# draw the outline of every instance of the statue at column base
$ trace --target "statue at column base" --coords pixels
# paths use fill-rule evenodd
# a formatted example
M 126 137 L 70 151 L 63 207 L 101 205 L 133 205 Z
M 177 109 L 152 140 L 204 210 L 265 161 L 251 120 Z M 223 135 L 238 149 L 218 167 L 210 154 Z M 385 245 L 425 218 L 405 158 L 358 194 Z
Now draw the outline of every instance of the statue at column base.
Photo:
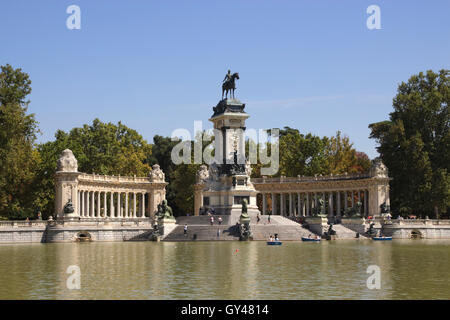
M 158 220 L 158 224 L 173 223 L 177 222 L 176 221 L 173 215 L 173 213 L 171 207 L 167 205 L 167 200 L 164 199 L 158 206 L 158 211 L 156 215 Z

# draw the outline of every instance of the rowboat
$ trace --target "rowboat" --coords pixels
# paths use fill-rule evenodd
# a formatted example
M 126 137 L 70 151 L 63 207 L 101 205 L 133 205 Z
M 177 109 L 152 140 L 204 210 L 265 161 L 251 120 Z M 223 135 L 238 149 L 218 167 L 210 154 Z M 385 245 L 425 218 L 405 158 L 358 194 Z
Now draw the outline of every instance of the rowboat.
M 373 237 L 372 239 L 376 241 L 387 241 L 392 240 L 392 237 Z
M 303 240 L 301 241 L 310 242 L 320 242 L 321 240 L 320 238 L 318 239 L 304 237 L 300 238 Z
M 280 241 L 267 241 L 267 245 L 282 245 L 282 242 Z

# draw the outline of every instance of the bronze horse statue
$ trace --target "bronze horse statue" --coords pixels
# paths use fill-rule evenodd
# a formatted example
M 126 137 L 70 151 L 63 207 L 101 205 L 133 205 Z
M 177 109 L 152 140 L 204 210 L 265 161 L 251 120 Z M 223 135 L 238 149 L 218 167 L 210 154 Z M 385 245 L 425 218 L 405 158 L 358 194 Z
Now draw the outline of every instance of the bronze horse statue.
M 225 81 L 222 86 L 222 100 L 224 97 L 224 91 L 226 99 L 228 95 L 228 92 L 230 92 L 230 98 L 233 98 L 234 100 L 234 92 L 236 88 L 235 85 L 235 79 L 239 79 L 239 75 L 236 71 L 236 73 L 232 74 L 229 80 Z

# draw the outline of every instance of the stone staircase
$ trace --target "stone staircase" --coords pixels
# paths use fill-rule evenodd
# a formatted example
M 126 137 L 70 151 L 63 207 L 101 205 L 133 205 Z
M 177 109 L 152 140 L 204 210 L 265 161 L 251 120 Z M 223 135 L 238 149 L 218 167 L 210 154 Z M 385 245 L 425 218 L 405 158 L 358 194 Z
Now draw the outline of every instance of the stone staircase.
M 188 225 L 187 235 L 184 234 L 184 224 L 177 227 L 162 240 L 165 241 L 213 241 L 239 240 L 239 231 L 237 226 L 221 225 L 222 226 L 216 225 Z
M 214 225 L 210 225 L 210 217 L 206 216 L 177 217 L 177 227 L 165 237 L 162 241 L 216 241 L 239 240 L 239 232 L 238 228 L 235 224 L 231 224 L 230 216 L 222 215 L 222 225 L 218 224 L 217 220 L 219 216 L 215 214 L 214 219 Z M 251 217 L 250 225 L 253 236 L 253 240 L 267 241 L 270 235 L 278 234 L 279 239 L 283 241 L 293 240 L 300 241 L 302 236 L 307 236 L 314 233 L 302 227 L 299 223 L 281 216 L 271 216 L 271 220 L 269 224 L 266 216 L 261 216 L 261 220 L 258 224 L 255 217 Z M 188 230 L 187 235 L 184 235 L 184 225 L 188 224 Z
M 333 227 L 333 229 L 336 233 L 337 234 L 333 237 L 336 239 L 355 239 L 356 237 L 357 232 L 354 231 L 339 224 L 334 224 Z M 360 234 L 359 237 L 360 238 L 366 238 L 366 237 Z

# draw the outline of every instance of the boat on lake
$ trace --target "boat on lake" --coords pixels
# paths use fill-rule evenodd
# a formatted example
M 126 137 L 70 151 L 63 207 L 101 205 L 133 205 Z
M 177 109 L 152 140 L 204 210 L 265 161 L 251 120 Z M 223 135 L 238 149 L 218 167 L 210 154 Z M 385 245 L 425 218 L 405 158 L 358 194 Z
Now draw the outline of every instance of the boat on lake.
M 373 237 L 372 239 L 376 241 L 388 241 L 392 240 L 392 237 L 386 237 L 383 236 L 379 237 Z
M 267 245 L 282 245 L 282 242 L 280 241 L 267 241 Z
M 317 239 L 313 238 L 305 237 L 300 238 L 303 240 L 301 241 L 310 242 L 319 242 L 322 240 L 319 238 Z

